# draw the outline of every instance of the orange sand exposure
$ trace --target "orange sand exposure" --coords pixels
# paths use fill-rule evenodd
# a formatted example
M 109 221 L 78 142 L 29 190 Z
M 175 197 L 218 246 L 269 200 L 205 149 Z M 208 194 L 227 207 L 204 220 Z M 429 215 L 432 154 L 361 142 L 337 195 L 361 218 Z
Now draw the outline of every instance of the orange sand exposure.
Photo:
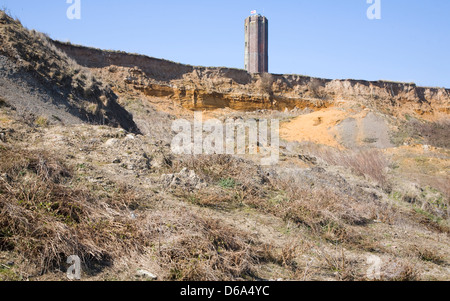
M 338 141 L 339 135 L 334 127 L 344 120 L 349 117 L 350 113 L 334 108 L 327 109 L 324 109 L 310 114 L 299 116 L 292 121 L 281 125 L 280 134 L 281 138 L 290 141 L 304 142 L 305 141 L 341 148 L 343 148 Z M 363 116 L 352 116 L 357 118 Z

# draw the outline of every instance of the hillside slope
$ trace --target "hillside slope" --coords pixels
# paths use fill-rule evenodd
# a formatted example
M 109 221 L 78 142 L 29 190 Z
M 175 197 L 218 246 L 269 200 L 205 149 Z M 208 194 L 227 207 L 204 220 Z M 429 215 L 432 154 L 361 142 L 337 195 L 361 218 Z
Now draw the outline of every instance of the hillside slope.
M 418 88 L 411 84 L 339 80 L 333 81 L 290 75 L 251 75 L 236 69 L 194 67 L 127 53 L 106 51 L 54 42 L 39 33 L 24 29 L 19 22 L 1 14 L 0 22 L 0 280 L 67 280 L 67 257 L 77 254 L 82 262 L 82 280 L 306 280 L 372 280 L 369 272 L 375 255 L 380 261 L 380 280 L 450 280 L 450 163 L 448 89 Z M 193 119 L 193 109 L 203 110 L 205 118 L 252 120 L 277 119 L 281 124 L 280 161 L 272 166 L 261 166 L 261 155 L 177 155 L 171 150 L 172 124 L 177 118 Z
M 48 37 L 41 33 L 25 29 L 18 20 L 14 20 L 2 11 L 0 11 L 0 67 L 2 71 L 0 78 L 0 92 L 5 101 L 16 108 L 22 115 L 32 114 L 31 119 L 44 118 L 52 123 L 59 122 L 70 124 L 84 122 L 120 126 L 132 132 L 138 132 L 137 128 L 133 121 L 132 116 L 117 103 L 117 97 L 110 89 L 95 78 L 89 70 L 80 66 L 55 47 Z

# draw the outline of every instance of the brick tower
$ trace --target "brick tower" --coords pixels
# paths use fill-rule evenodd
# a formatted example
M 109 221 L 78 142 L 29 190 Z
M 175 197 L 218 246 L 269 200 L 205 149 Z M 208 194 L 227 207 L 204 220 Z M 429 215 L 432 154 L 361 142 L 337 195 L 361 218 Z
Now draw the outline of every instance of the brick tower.
M 245 69 L 250 73 L 263 73 L 268 72 L 268 21 L 266 17 L 259 15 L 252 15 L 245 20 Z

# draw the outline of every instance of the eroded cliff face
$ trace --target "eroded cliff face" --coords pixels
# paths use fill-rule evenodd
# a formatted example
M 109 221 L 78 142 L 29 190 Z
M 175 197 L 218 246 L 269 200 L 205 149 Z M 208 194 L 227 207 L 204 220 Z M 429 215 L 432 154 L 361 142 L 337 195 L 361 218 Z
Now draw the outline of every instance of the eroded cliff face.
M 106 78 L 116 78 L 114 85 L 127 85 L 149 96 L 166 97 L 179 102 L 187 109 L 212 109 L 228 107 L 237 110 L 276 109 L 280 110 L 298 108 L 325 108 L 343 101 L 355 101 L 365 106 L 398 116 L 407 114 L 427 118 L 446 118 L 450 112 L 450 89 L 418 87 L 412 83 L 402 83 L 382 81 L 344 80 L 321 79 L 298 75 L 272 75 L 249 74 L 245 70 L 222 68 L 195 67 L 140 55 L 121 52 L 107 51 L 55 42 L 57 46 L 82 65 L 96 70 Z

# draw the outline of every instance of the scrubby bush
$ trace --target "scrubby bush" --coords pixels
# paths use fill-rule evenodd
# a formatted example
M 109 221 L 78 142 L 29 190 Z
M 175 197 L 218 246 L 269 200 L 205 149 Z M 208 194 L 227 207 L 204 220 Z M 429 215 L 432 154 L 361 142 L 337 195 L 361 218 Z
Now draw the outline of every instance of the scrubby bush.
M 367 176 L 378 183 L 380 185 L 385 188 L 389 188 L 388 185 L 387 170 L 390 164 L 388 159 L 383 155 L 381 151 L 375 149 L 369 150 L 359 150 L 355 151 L 349 150 L 344 151 L 332 149 L 323 149 L 318 151 L 316 155 L 325 160 L 328 164 L 346 167 L 352 169 L 356 174 Z
M 392 142 L 397 145 L 401 145 L 410 140 L 414 140 L 421 143 L 437 147 L 450 148 L 450 120 L 442 120 L 434 122 L 430 122 L 420 121 L 416 119 L 410 119 L 409 121 L 400 126 L 399 130 L 393 134 Z

